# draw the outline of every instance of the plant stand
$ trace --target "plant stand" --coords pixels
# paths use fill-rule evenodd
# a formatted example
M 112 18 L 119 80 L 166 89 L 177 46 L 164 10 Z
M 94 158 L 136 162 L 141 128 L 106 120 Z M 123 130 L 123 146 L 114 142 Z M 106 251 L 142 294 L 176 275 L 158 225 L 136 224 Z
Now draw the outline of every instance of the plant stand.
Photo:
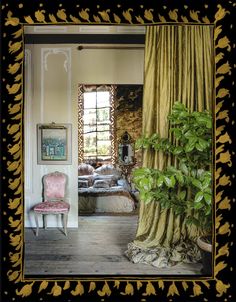
M 205 275 L 211 275 L 212 273 L 212 244 L 208 243 L 204 240 L 204 237 L 199 237 L 197 240 L 197 244 L 200 249 L 201 253 L 202 261 L 203 269 L 202 267 L 201 273 Z

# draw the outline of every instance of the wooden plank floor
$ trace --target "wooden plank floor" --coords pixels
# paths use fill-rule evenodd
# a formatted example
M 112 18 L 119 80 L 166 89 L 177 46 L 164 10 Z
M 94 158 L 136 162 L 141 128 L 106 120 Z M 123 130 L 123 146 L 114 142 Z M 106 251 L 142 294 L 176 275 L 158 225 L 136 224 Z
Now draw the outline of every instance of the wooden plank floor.
M 181 264 L 167 268 L 156 268 L 150 265 L 142 264 L 135 264 L 131 262 L 124 256 L 124 252 L 127 248 L 127 244 L 133 240 L 135 236 L 137 225 L 137 215 L 125 216 L 107 216 L 101 215 L 97 216 L 79 216 L 79 229 L 69 229 L 67 238 L 60 229 L 40 229 L 38 238 L 35 235 L 35 229 L 25 229 L 25 254 L 24 271 L 25 275 L 127 275 L 193 275 L 200 274 L 201 264 Z

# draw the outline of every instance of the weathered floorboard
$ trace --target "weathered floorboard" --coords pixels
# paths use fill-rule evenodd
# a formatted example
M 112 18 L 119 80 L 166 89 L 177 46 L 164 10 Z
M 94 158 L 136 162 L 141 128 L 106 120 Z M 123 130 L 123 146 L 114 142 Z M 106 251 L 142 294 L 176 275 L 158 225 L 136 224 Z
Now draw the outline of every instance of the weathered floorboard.
M 79 216 L 79 229 L 69 229 L 67 238 L 60 229 L 51 228 L 46 230 L 40 229 L 38 238 L 35 235 L 35 229 L 25 229 L 25 256 L 24 271 L 25 275 L 96 275 L 193 275 L 200 274 L 201 264 L 181 264 L 171 267 L 159 269 L 149 265 L 137 263 L 137 264 L 132 263 L 124 256 L 124 252 L 127 248 L 127 244 L 134 239 L 137 227 L 138 215 L 124 216 L 101 216 Z

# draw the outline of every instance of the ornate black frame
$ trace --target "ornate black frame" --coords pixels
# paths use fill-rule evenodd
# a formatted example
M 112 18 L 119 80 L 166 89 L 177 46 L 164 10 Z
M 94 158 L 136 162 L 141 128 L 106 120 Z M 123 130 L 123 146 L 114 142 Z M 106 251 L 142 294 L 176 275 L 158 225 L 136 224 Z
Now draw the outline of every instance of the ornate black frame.
M 152 299 L 163 301 L 236 301 L 236 295 L 234 283 L 236 278 L 235 269 L 233 258 L 235 251 L 233 240 L 235 232 L 235 224 L 232 213 L 235 209 L 235 199 L 234 195 L 235 177 L 234 171 L 235 165 L 235 123 L 234 119 L 235 113 L 234 95 L 235 91 L 235 30 L 234 19 L 236 5 L 235 1 L 216 0 L 208 3 L 202 0 L 191 2 L 187 0 L 179 1 L 160 0 L 155 2 L 139 0 L 131 1 L 122 0 L 116 3 L 106 0 L 59 0 L 49 1 L 45 0 L 23 1 L 3 0 L 1 4 L 1 45 L 2 95 L 1 99 L 2 119 L 2 152 L 1 156 L 2 166 L 1 231 L 2 253 L 2 301 L 14 301 L 22 298 L 26 301 L 77 301 L 80 295 L 80 300 L 93 301 L 117 301 L 122 299 L 144 301 Z M 73 24 L 141 24 L 209 24 L 214 25 L 215 67 L 215 149 L 215 209 L 214 213 L 215 227 L 214 275 L 210 277 L 156 277 L 144 276 L 134 277 L 130 276 L 98 277 L 71 277 L 39 279 L 25 278 L 23 274 L 23 245 L 24 241 L 23 224 L 24 219 L 23 210 L 23 182 L 24 176 L 23 147 L 23 111 L 24 107 L 23 96 L 24 25 L 35 24 L 41 25 L 48 24 L 68 25 Z

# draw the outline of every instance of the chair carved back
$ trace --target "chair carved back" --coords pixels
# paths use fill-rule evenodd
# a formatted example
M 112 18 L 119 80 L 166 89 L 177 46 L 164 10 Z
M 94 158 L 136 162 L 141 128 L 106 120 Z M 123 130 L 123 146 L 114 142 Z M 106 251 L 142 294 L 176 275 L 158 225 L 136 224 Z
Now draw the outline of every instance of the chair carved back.
M 67 175 L 61 172 L 57 172 L 50 173 L 44 176 L 43 179 L 43 187 L 44 197 L 44 201 L 54 201 L 63 200 L 65 199 L 67 182 Z

